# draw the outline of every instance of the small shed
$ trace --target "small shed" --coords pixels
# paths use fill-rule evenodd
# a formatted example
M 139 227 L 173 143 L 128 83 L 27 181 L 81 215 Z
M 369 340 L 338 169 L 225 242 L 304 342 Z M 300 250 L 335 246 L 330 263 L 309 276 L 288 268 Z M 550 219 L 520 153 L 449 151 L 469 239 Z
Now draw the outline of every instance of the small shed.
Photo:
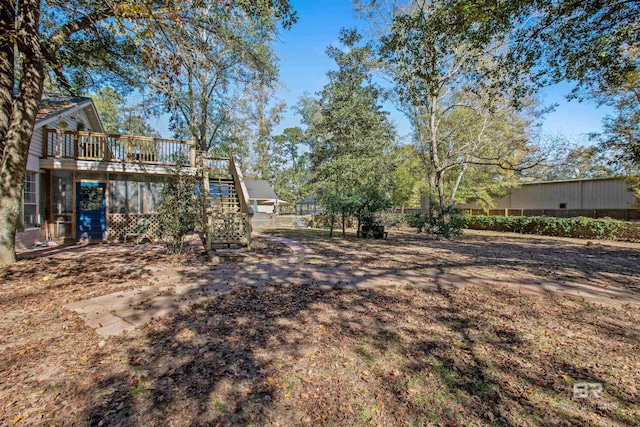
M 308 197 L 295 203 L 295 211 L 297 215 L 318 214 L 323 214 L 323 207 L 318 200 L 314 197 Z
M 279 205 L 287 204 L 287 202 L 280 200 L 274 190 L 266 180 L 245 180 L 245 184 L 247 189 L 249 202 L 255 212 L 272 213 L 279 213 Z

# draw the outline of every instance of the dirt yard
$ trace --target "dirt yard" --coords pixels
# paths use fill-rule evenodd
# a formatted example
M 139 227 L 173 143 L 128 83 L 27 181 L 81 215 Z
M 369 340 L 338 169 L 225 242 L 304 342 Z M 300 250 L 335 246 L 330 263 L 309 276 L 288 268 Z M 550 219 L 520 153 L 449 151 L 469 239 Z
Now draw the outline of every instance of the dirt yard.
M 476 287 L 438 292 L 399 287 L 379 291 L 321 290 L 306 286 L 284 286 L 267 293 L 248 286 L 172 316 L 159 319 L 134 332 L 105 340 L 85 325 L 80 316 L 63 308 L 67 302 L 154 284 L 150 270 L 201 266 L 208 261 L 195 250 L 181 256 L 165 255 L 160 245 L 120 246 L 101 245 L 46 252 L 0 271 L 0 425 L 184 426 L 189 425 L 341 426 L 602 425 L 640 425 L 640 308 L 622 303 L 604 306 L 557 296 L 533 296 L 495 287 Z M 587 281 L 593 285 L 640 291 L 640 245 L 608 243 L 587 245 L 584 241 L 474 232 L 451 241 L 437 241 L 409 232 L 391 232 L 388 241 L 330 238 L 322 231 L 291 230 L 275 233 L 302 241 L 317 252 L 306 262 L 355 269 L 368 266 L 380 269 L 459 272 L 525 279 Z M 257 257 L 266 260 L 287 255 L 287 248 L 256 239 Z M 586 398 L 574 397 L 574 390 L 588 394 Z

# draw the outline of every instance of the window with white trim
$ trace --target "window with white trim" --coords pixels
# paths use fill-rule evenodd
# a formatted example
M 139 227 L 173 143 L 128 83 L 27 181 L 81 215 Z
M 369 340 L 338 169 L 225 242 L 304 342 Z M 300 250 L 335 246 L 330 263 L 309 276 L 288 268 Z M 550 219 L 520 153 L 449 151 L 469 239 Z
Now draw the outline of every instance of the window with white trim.
M 37 189 L 38 173 L 27 171 L 25 175 L 23 198 L 23 223 L 25 228 L 33 228 L 39 226 L 38 209 L 38 196 Z

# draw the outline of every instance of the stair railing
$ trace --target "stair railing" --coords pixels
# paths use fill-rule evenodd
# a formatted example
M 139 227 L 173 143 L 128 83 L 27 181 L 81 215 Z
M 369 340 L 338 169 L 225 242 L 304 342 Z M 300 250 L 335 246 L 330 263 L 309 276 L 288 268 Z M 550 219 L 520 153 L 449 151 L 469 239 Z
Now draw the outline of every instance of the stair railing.
M 242 214 L 246 214 L 246 223 L 248 248 L 251 249 L 251 233 L 252 231 L 251 220 L 254 213 L 252 208 L 249 203 L 249 198 L 248 191 L 245 184 L 242 172 L 235 161 L 231 156 L 229 164 L 229 170 L 233 178 L 240 205 L 240 211 Z

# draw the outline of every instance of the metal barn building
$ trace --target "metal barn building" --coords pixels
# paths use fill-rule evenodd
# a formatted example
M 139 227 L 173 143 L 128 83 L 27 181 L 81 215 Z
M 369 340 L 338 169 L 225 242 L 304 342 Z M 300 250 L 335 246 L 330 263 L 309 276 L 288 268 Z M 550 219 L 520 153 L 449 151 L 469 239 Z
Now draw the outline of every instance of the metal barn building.
M 595 210 L 636 210 L 640 207 L 634 193 L 629 184 L 624 178 L 597 178 L 593 179 L 581 179 L 543 182 L 527 183 L 518 188 L 511 189 L 507 197 L 494 199 L 494 205 L 489 211 L 506 210 L 539 211 L 537 212 L 523 212 L 519 214 L 528 215 L 575 216 L 581 215 L 592 216 L 584 211 Z M 478 202 L 458 205 L 463 209 L 483 209 Z M 562 215 L 563 210 L 568 215 Z

